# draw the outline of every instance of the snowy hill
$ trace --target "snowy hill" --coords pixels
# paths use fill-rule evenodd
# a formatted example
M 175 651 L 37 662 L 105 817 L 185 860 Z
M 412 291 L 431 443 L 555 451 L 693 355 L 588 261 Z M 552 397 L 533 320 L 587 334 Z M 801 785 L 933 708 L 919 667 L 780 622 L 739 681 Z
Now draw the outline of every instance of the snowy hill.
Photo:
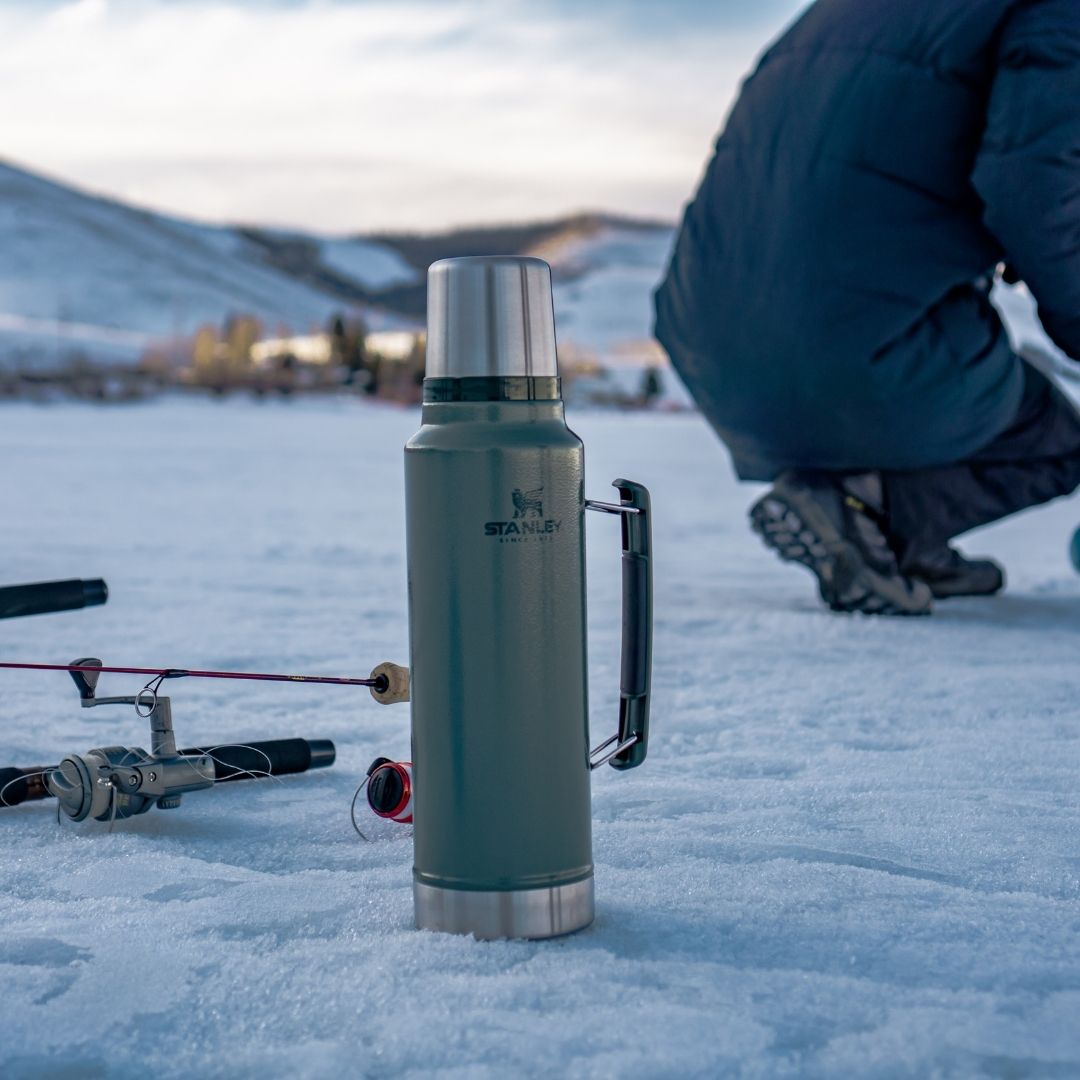
M 664 272 L 674 240 L 674 230 L 666 227 L 641 228 L 609 223 L 587 234 L 566 236 L 537 247 L 533 253 L 547 260 L 553 269 L 555 307 L 560 342 L 606 357 L 624 351 L 636 356 L 648 351 L 652 330 L 653 312 L 652 293 Z
M 580 214 L 557 220 L 522 225 L 459 229 L 440 234 L 420 235 L 386 234 L 373 238 L 397 251 L 421 274 L 431 261 L 454 256 L 484 254 L 529 255 L 545 259 L 552 266 L 557 331 L 560 347 L 606 360 L 622 355 L 639 360 L 660 358 L 655 345 L 651 344 L 652 292 L 662 275 L 675 237 L 671 225 L 604 214 Z M 378 300 L 418 319 L 423 316 L 425 296 L 422 276 L 415 283 L 385 291 Z
M 566 347 L 603 358 L 624 351 L 649 356 L 652 289 L 662 272 L 673 237 L 671 226 L 593 214 L 528 224 L 452 230 L 443 233 L 376 236 L 329 236 L 277 229 L 212 226 L 154 213 L 95 196 L 9 164 L 0 163 L 0 364 L 47 365 L 78 352 L 95 361 L 133 361 L 150 343 L 192 333 L 204 323 L 220 325 L 231 312 L 255 315 L 271 330 L 307 331 L 341 310 L 361 309 L 372 326 L 421 324 L 425 305 L 424 271 L 434 259 L 467 254 L 534 254 L 549 260 L 554 270 L 559 337 Z
M 207 226 L 132 208 L 119 202 L 93 196 L 0 162 L 0 362 L 48 362 L 57 355 L 78 350 L 93 359 L 132 359 L 151 341 L 189 333 L 206 323 L 220 324 L 231 311 L 254 315 L 273 328 L 283 326 L 299 332 L 325 323 L 332 314 L 349 306 L 339 291 L 301 279 L 270 263 L 265 246 L 239 229 Z M 375 243 L 331 238 L 305 238 L 319 248 L 330 274 L 345 274 L 358 290 L 410 279 L 414 272 L 393 252 Z

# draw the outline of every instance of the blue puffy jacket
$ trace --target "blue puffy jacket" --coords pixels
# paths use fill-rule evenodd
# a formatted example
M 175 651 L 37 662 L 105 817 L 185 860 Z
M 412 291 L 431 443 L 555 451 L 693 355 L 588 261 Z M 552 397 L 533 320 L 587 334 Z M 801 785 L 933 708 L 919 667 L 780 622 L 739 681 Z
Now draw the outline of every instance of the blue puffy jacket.
M 1007 259 L 1036 296 L 1044 325 L 1063 351 L 1080 360 L 1080 0 L 819 0 L 765 55 L 742 89 L 696 196 L 688 207 L 667 276 L 656 292 L 656 333 L 705 413 L 732 450 L 737 472 L 746 479 L 770 479 L 784 467 L 913 468 L 956 461 L 985 444 L 1010 423 L 1020 398 L 1024 374 L 978 281 Z

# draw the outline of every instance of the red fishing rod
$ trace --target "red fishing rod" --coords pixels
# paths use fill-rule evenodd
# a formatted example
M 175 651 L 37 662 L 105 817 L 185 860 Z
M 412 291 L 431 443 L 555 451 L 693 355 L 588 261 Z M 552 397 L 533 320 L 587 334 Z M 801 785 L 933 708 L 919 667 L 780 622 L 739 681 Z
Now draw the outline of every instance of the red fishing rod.
M 407 696 L 407 670 L 392 664 L 381 664 L 366 678 L 167 668 L 105 666 L 96 658 L 85 658 L 66 665 L 22 662 L 0 662 L 0 669 L 53 670 L 95 675 L 110 673 L 145 675 L 160 680 L 185 677 L 280 682 L 299 682 L 328 685 L 366 686 L 378 700 L 384 700 L 383 695 L 391 694 L 390 700 L 406 700 L 399 696 L 403 688 Z M 0 618 L 15 617 L 51 612 L 106 603 L 109 589 L 102 579 L 71 579 L 0 588 Z
M 83 698 L 87 697 L 85 689 L 97 685 L 97 676 L 105 672 L 118 675 L 150 675 L 150 681 L 146 688 L 156 691 L 165 678 L 223 678 L 244 679 L 261 683 L 308 683 L 325 686 L 366 686 L 371 692 L 374 699 L 384 705 L 390 705 L 397 701 L 408 701 L 408 668 L 388 661 L 377 665 L 371 674 L 364 678 L 336 675 L 285 675 L 278 672 L 230 672 L 208 671 L 191 667 L 129 667 L 107 666 L 95 657 L 84 657 L 67 664 L 45 664 L 18 662 L 11 660 L 0 661 L 0 669 L 43 672 L 68 672 L 75 681 Z
M 97 664 L 56 664 L 17 662 L 0 662 L 1 669 L 48 670 L 91 673 L 112 673 L 146 675 L 166 679 L 186 677 L 285 682 L 301 682 L 331 685 L 364 686 L 383 693 L 389 688 L 390 678 L 388 673 L 376 668 L 371 677 L 366 678 L 245 672 L 172 668 L 155 668 L 108 666 Z

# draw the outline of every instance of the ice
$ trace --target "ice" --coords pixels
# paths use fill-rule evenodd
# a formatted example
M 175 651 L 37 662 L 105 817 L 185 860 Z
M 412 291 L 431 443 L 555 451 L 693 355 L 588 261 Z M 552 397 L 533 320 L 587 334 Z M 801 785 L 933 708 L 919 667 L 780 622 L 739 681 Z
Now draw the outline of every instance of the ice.
M 1011 578 L 1003 598 L 944 602 L 929 620 L 879 620 L 831 615 L 816 602 L 810 577 L 762 550 L 743 518 L 757 487 L 737 486 L 716 440 L 698 416 L 577 413 L 570 422 L 586 441 L 589 497 L 607 499 L 616 475 L 649 484 L 655 502 L 656 628 L 653 740 L 648 762 L 633 773 L 597 772 L 593 788 L 598 921 L 588 931 L 552 943 L 490 943 L 411 930 L 409 828 L 375 822 L 369 846 L 352 833 L 348 804 L 372 757 L 408 753 L 407 707 L 378 707 L 364 691 L 333 687 L 181 681 L 169 685 L 180 744 L 300 735 L 335 739 L 339 757 L 333 768 L 271 782 L 226 785 L 118 826 L 58 824 L 50 802 L 0 811 L 0 1076 L 645 1076 L 1074 1076 L 1080 1074 L 1080 859 L 1078 677 L 1080 582 L 1065 554 L 1080 506 L 1066 499 L 970 537 L 965 549 L 1002 558 Z M 416 412 L 344 400 L 217 404 L 169 400 L 129 407 L 6 405 L 0 413 L 4 471 L 1 533 L 7 582 L 102 574 L 112 587 L 106 607 L 0 623 L 0 658 L 64 662 L 91 653 L 113 663 L 364 674 L 380 660 L 406 660 L 401 445 L 417 426 Z M 0 764 L 41 765 L 97 745 L 147 743 L 147 731 L 129 709 L 81 711 L 67 675 L 1 671 Z M 599 515 L 589 522 L 592 729 L 596 741 L 614 731 L 618 648 L 618 524 Z M 139 680 L 104 675 L 101 692 L 132 692 Z

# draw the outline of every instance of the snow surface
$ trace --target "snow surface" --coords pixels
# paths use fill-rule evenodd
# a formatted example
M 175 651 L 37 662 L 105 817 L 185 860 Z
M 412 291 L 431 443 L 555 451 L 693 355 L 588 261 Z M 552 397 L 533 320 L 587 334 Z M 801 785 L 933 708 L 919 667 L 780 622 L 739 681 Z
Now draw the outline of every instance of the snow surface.
M 1080 368 L 1053 341 L 1045 331 L 1038 316 L 1038 306 L 1033 295 L 1023 282 L 1010 286 L 998 279 L 992 290 L 991 298 L 1002 319 L 1014 350 L 1026 355 L 1032 350 L 1043 357 L 1057 372 L 1074 379 L 1080 375 Z
M 1070 498 L 985 531 L 966 546 L 1004 559 L 1012 581 L 1003 598 L 944 602 L 929 620 L 879 620 L 831 615 L 816 602 L 809 577 L 760 549 L 743 516 L 758 487 L 736 485 L 717 442 L 697 416 L 574 414 L 570 422 L 586 441 L 590 497 L 607 498 L 614 476 L 643 480 L 654 491 L 657 613 L 652 748 L 645 766 L 627 775 L 601 769 L 593 782 L 598 920 L 588 931 L 552 943 L 485 943 L 411 929 L 409 828 L 379 823 L 364 846 L 349 826 L 348 802 L 373 756 L 408 752 L 407 713 L 352 689 L 189 681 L 169 685 L 181 744 L 299 735 L 334 738 L 340 754 L 334 768 L 276 782 L 228 785 L 118 826 L 57 824 L 49 802 L 0 811 L 0 1076 L 571 1076 L 1080 1076 L 1080 823 L 1075 790 L 1080 761 L 1080 582 L 1064 554 L 1080 505 Z M 93 653 L 112 663 L 364 674 L 381 659 L 406 660 L 400 447 L 418 422 L 415 412 L 348 401 L 271 403 L 163 401 L 128 407 L 10 405 L 2 408 L 4 576 L 11 582 L 103 574 L 112 588 L 107 607 L 0 623 L 2 658 L 61 661 Z M 30 765 L 103 744 L 146 744 L 145 724 L 128 709 L 81 711 L 66 675 L 4 671 L 0 763 Z M 589 520 L 593 738 L 613 730 L 618 648 L 617 524 Z M 139 680 L 103 675 L 102 693 L 133 692 Z

